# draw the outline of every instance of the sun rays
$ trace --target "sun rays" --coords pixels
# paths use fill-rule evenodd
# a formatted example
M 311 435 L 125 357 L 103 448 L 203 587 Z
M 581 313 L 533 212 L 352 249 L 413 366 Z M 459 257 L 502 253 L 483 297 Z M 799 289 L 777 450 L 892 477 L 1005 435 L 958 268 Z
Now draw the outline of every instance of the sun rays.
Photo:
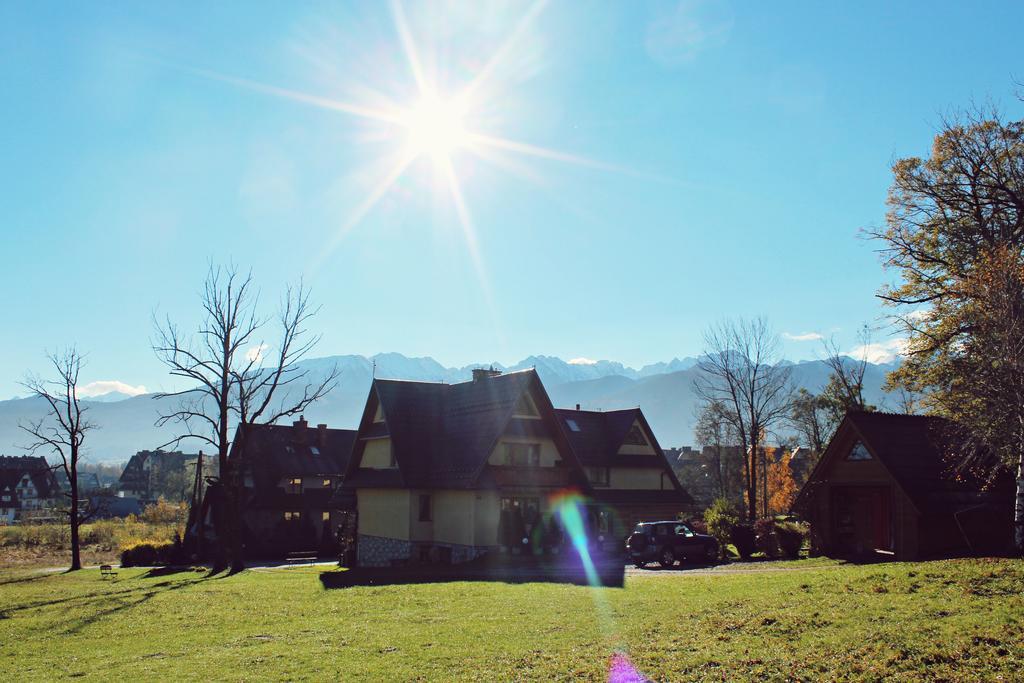
M 400 183 L 405 188 L 394 196 L 409 198 L 409 192 L 422 191 L 430 194 L 436 204 L 447 207 L 473 268 L 481 297 L 489 310 L 496 334 L 502 336 L 472 209 L 473 193 L 466 165 L 473 157 L 510 176 L 540 178 L 532 169 L 542 162 L 641 176 L 627 168 L 504 136 L 486 115 L 499 111 L 498 119 L 505 116 L 505 102 L 513 87 L 522 80 L 520 61 L 529 53 L 531 29 L 545 9 L 548 0 L 537 0 L 509 22 L 510 28 L 504 36 L 489 35 L 490 53 L 481 48 L 474 68 L 445 69 L 445 60 L 450 58 L 451 38 L 440 23 L 429 18 L 411 24 L 400 1 L 392 0 L 390 7 L 390 38 L 384 37 L 382 46 L 370 40 L 364 47 L 398 57 L 397 69 L 361 70 L 361 76 L 374 78 L 372 88 L 359 83 L 359 96 L 334 97 L 191 68 L 192 73 L 244 89 L 331 112 L 367 125 L 367 140 L 384 144 L 358 167 L 366 186 L 361 197 L 350 207 L 308 265 L 311 275 L 324 267 L 340 244 L 369 217 Z M 430 171 L 434 181 L 421 185 L 402 181 L 414 169 Z M 337 77 L 325 86 L 336 93 L 348 84 L 347 79 Z M 452 84 L 452 72 L 457 72 L 461 82 Z M 319 57 L 316 62 L 323 67 L 325 60 Z M 358 36 L 352 44 L 362 45 Z

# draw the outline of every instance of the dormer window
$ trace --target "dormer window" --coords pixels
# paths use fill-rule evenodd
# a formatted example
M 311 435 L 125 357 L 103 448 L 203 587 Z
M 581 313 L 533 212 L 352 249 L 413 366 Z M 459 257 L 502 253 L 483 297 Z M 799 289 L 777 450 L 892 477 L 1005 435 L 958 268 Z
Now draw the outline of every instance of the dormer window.
M 605 487 L 609 486 L 609 468 L 605 467 L 591 467 L 587 469 L 587 474 L 591 484 L 596 487 Z
M 505 445 L 505 460 L 504 464 L 507 466 L 526 467 L 536 467 L 540 465 L 540 444 L 513 443 L 509 443 Z
M 639 424 L 634 423 L 628 432 L 623 443 L 627 445 L 645 446 L 649 445 L 647 440 Z
M 287 481 L 286 488 L 287 492 L 291 494 L 301 494 L 303 489 L 302 483 L 302 477 L 294 477 L 296 478 L 291 478 Z
M 575 420 L 571 419 L 566 419 L 565 422 L 568 428 L 573 432 L 580 432 L 581 430 L 580 426 Z
M 860 461 L 871 460 L 872 456 L 861 441 L 857 441 L 854 445 L 846 459 L 852 461 Z
M 323 487 L 328 488 L 332 487 L 332 479 L 326 477 L 323 481 Z
M 539 412 L 534 402 L 528 393 L 523 393 L 517 402 L 512 417 L 530 419 L 539 419 Z

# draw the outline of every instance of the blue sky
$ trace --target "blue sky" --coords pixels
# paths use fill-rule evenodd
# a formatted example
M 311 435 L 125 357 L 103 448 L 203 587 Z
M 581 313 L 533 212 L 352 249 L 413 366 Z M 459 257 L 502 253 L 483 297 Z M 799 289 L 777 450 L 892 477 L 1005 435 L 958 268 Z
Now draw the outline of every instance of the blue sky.
M 513 144 L 451 147 L 447 154 L 466 210 L 459 212 L 444 165 L 426 153 L 413 160 L 359 221 L 353 219 L 408 144 L 405 128 L 301 100 L 403 112 L 421 98 L 396 25 L 396 10 L 384 3 L 30 3 L 0 6 L 0 116 L 4 321 L 0 329 L 0 397 L 15 395 L 24 372 L 43 370 L 43 351 L 73 342 L 90 354 L 87 381 L 116 381 L 153 390 L 172 386 L 149 348 L 154 312 L 194 326 L 198 291 L 209 261 L 251 267 L 270 306 L 286 283 L 304 277 L 323 308 L 313 327 L 324 336 L 316 355 L 388 351 L 431 356 L 450 366 L 489 360 L 511 363 L 531 354 L 618 360 L 634 366 L 699 353 L 703 329 L 725 316 L 766 315 L 781 334 L 833 336 L 849 349 L 861 324 L 878 325 L 883 311 L 873 295 L 885 278 L 872 245 L 858 238 L 858 229 L 882 224 L 892 159 L 926 153 L 943 111 L 989 99 L 1019 117 L 1013 78 L 1022 79 L 1018 35 L 1024 7 L 1016 3 L 725 3 L 721 2 L 417 4 L 398 6 L 426 82 L 442 100 L 459 93 L 500 53 L 464 107 L 463 127 Z M 786 340 L 791 360 L 820 356 L 820 342 Z

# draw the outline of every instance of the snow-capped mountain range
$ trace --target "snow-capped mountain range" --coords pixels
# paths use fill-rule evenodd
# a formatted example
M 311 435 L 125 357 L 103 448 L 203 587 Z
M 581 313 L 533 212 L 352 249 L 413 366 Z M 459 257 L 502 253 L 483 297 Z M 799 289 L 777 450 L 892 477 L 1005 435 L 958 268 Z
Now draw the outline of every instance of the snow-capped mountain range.
M 454 383 L 469 380 L 473 368 L 492 367 L 507 372 L 535 367 L 556 407 L 571 407 L 578 403 L 583 409 L 602 410 L 639 406 L 644 410 L 662 447 L 693 443 L 692 433 L 698 402 L 693 390 L 698 358 L 678 358 L 636 369 L 608 360 L 573 359 L 568 361 L 552 356 L 531 356 L 509 367 L 493 361 L 448 368 L 429 357 L 410 358 L 398 353 L 381 353 L 373 356 L 343 355 L 312 359 L 301 362 L 313 379 L 337 367 L 340 372 L 338 387 L 305 415 L 310 422 L 325 422 L 334 427 L 354 428 L 365 402 L 373 377 Z M 88 435 L 86 446 L 92 462 L 122 462 L 139 450 L 155 448 L 175 437 L 174 425 L 157 428 L 154 424 L 160 412 L 171 410 L 170 399 L 155 400 L 152 394 L 128 396 L 114 392 L 89 399 L 91 418 L 100 428 Z M 45 407 L 37 399 L 20 398 L 0 402 L 0 453 L 13 455 L 23 453 L 24 434 L 18 428 L 19 422 L 41 416 Z M 822 361 L 805 361 L 791 364 L 794 383 L 815 392 L 828 380 L 829 369 Z M 877 406 L 895 408 L 881 388 L 886 374 L 896 366 L 892 364 L 869 364 L 865 378 L 867 400 Z M 182 443 L 182 450 L 198 451 L 200 444 Z

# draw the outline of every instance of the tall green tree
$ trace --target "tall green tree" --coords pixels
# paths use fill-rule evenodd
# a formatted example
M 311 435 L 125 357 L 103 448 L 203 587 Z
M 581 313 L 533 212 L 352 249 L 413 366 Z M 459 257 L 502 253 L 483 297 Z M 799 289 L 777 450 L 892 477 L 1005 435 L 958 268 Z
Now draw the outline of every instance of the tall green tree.
M 894 163 L 886 229 L 870 233 L 883 243 L 884 264 L 899 276 L 898 282 L 883 288 L 878 295 L 896 310 L 896 325 L 909 335 L 908 355 L 901 368 L 890 376 L 890 385 L 921 394 L 920 402 L 926 411 L 950 417 L 963 428 L 962 467 L 985 471 L 990 475 L 1002 468 L 1016 468 L 1015 542 L 1019 551 L 1024 551 L 1024 244 L 1024 121 L 1005 121 L 997 111 L 976 109 L 944 122 L 927 158 L 904 158 Z

